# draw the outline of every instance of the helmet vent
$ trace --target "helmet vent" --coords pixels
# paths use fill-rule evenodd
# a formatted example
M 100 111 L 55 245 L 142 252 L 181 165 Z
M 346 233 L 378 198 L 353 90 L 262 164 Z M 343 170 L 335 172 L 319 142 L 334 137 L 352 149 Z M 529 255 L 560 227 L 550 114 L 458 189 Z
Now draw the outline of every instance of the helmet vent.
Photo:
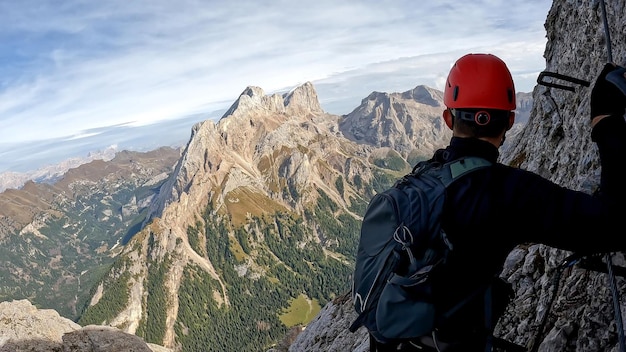
M 459 86 L 455 86 L 453 92 L 453 100 L 456 101 L 458 96 L 459 90 Z

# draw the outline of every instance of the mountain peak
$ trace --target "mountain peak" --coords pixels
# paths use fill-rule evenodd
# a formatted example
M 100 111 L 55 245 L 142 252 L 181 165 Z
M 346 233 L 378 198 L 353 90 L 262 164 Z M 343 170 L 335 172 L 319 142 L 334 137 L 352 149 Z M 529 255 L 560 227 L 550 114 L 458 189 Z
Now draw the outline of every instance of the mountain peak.
M 401 93 L 402 99 L 411 99 L 419 103 L 435 107 L 441 106 L 441 101 L 443 101 L 443 96 L 442 92 L 431 88 L 424 85 L 419 85 L 413 89 L 405 92 Z
M 442 107 L 443 95 L 441 91 L 423 85 L 419 85 L 412 89 L 401 93 L 391 93 L 374 91 L 366 98 L 362 100 L 362 104 L 368 101 L 389 101 L 393 98 L 401 100 L 409 100 L 417 103 L 434 107 Z
M 318 114 L 323 113 L 316 91 L 311 82 L 307 82 L 282 95 L 276 94 L 266 95 L 261 87 L 249 86 L 242 92 L 238 98 L 222 117 L 245 115 L 254 112 L 285 113 L 287 112 L 291 114 L 308 113 Z
M 222 117 L 223 118 L 230 116 L 240 115 L 257 110 L 282 110 L 282 99 L 279 95 L 266 96 L 262 88 L 254 86 L 247 86 L 244 90 Z
M 283 96 L 285 106 L 293 112 L 305 112 L 317 114 L 322 113 L 323 111 L 320 105 L 317 93 L 312 83 L 307 81 L 306 83 L 302 84 Z

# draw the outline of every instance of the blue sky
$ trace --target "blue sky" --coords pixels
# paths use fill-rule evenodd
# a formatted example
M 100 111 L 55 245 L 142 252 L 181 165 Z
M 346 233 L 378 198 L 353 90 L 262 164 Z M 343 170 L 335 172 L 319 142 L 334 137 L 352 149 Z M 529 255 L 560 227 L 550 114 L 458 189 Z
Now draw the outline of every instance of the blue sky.
M 219 118 L 247 86 L 259 86 L 267 93 L 286 91 L 307 81 L 314 83 L 323 108 L 332 114 L 348 114 L 372 91 L 403 92 L 421 84 L 440 89 L 451 65 L 459 57 L 468 52 L 490 52 L 504 59 L 513 73 L 517 91 L 531 92 L 538 74 L 545 69 L 544 51 L 546 40 L 544 23 L 552 2 L 545 0 L 424 1 L 406 0 L 354 1 L 300 0 L 296 1 L 226 0 L 141 0 L 67 1 L 37 0 L 12 1 L 0 0 L 0 122 L 0 171 L 25 171 L 112 145 L 127 149 L 145 150 L 160 145 L 185 145 L 194 121 Z

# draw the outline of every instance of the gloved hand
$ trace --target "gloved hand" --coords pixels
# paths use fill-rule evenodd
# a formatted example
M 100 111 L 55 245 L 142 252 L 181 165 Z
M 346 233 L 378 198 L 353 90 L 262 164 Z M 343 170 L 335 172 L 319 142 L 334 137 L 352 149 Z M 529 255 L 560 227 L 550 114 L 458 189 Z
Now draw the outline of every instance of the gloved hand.
M 598 77 L 592 90 L 590 100 L 591 119 L 600 115 L 623 115 L 626 108 L 626 96 L 612 83 L 606 80 L 607 74 L 619 67 L 612 63 L 607 63 Z

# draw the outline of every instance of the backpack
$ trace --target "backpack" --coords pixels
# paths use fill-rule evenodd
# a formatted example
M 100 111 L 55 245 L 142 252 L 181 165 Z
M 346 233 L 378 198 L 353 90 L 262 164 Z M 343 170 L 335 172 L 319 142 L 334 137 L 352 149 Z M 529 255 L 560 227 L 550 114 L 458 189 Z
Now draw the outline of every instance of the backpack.
M 353 276 L 352 291 L 353 304 L 358 316 L 349 328 L 352 333 L 363 325 L 369 330 L 370 337 L 381 343 L 389 343 L 409 340 L 430 334 L 445 316 L 449 316 L 452 312 L 438 312 L 434 305 L 430 278 L 445 261 L 449 253 L 453 248 L 441 226 L 440 220 L 443 209 L 446 187 L 467 173 L 493 165 L 489 161 L 476 157 L 465 157 L 443 164 L 432 161 L 424 161 L 417 164 L 411 172 L 400 179 L 390 188 L 373 196 L 364 214 Z M 466 299 L 450 310 L 456 310 L 470 299 Z

